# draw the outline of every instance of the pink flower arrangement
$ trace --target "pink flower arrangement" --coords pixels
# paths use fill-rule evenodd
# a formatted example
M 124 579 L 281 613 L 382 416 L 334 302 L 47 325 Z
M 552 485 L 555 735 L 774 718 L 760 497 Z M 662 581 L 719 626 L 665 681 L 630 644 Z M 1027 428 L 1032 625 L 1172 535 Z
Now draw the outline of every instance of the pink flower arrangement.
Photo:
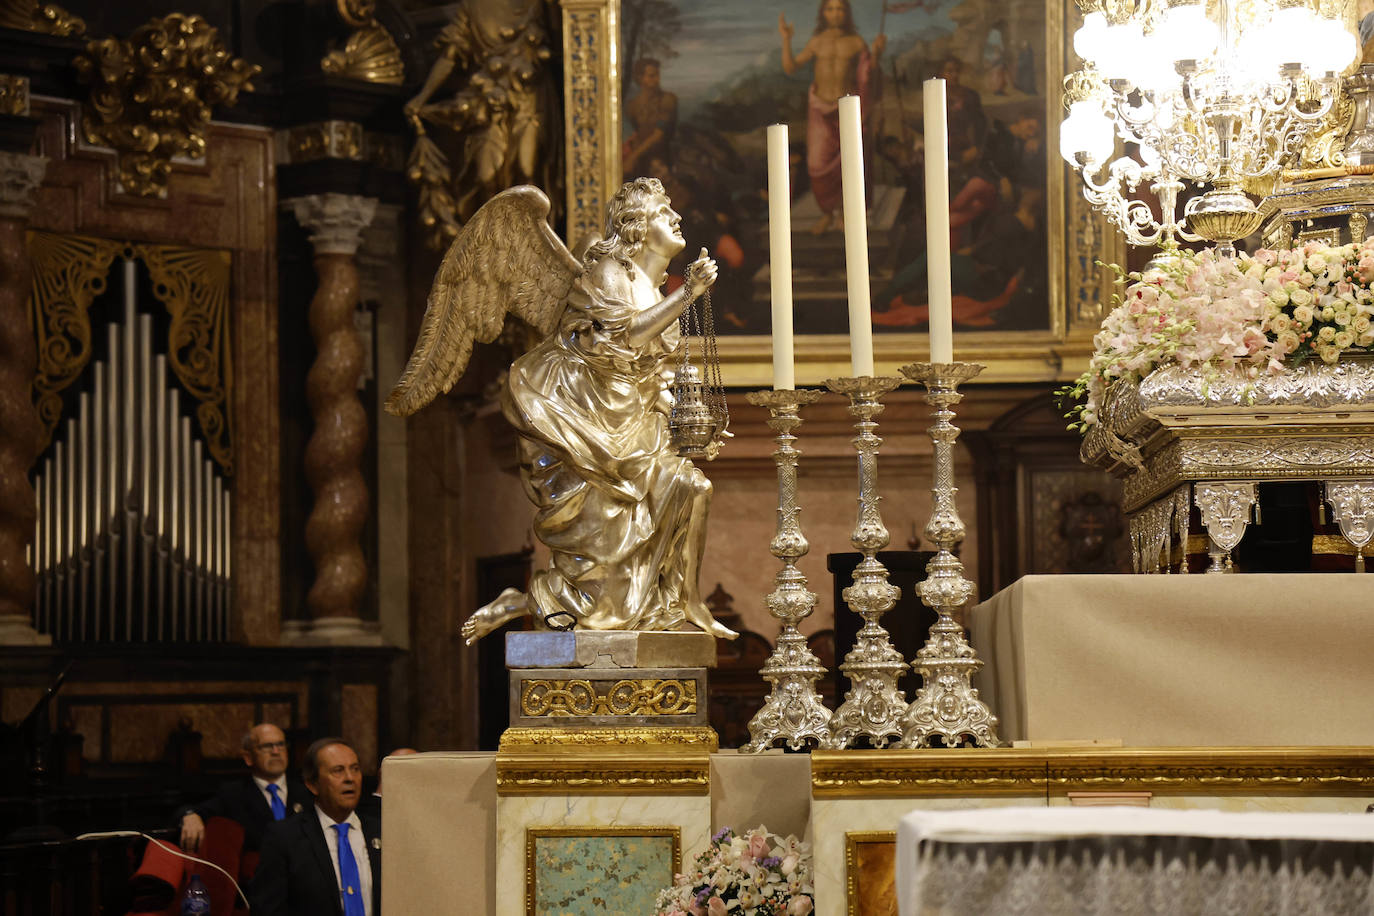
M 1138 274 L 1120 275 L 1119 282 L 1129 281 L 1094 339 L 1095 350 L 1088 371 L 1061 392 L 1084 402 L 1072 409 L 1070 427 L 1084 432 L 1098 421 L 1098 412 L 1108 385 L 1120 378 L 1142 379 L 1160 365 L 1174 363 L 1186 368 L 1201 368 L 1209 374 L 1238 373 L 1251 377 L 1283 371 L 1285 364 L 1314 359 L 1335 364 L 1345 352 L 1374 348 L 1374 238 L 1360 243 L 1333 247 L 1315 241 L 1292 250 L 1262 250 L 1233 258 L 1217 257 L 1213 250 L 1176 252 L 1177 258 Z
M 808 916 L 813 910 L 810 845 L 790 836 L 781 839 L 761 826 L 738 837 L 731 828 L 724 828 L 712 837 L 710 846 L 699 856 L 690 872 L 676 875 L 674 885 L 659 892 L 656 902 L 656 916 Z

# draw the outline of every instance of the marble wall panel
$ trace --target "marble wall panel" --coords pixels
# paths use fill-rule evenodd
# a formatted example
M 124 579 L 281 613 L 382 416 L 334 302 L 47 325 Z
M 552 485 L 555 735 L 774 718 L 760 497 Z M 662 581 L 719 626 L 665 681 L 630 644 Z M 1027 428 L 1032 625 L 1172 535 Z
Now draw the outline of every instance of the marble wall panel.
M 341 687 L 342 735 L 355 750 L 365 772 L 371 774 L 376 772 L 379 759 L 378 738 L 378 698 L 376 685 L 370 684 L 346 684 Z
M 234 703 L 193 703 L 111 704 L 108 710 L 110 741 L 107 757 L 111 763 L 155 762 L 165 758 L 168 735 L 177 730 L 181 720 L 189 720 L 202 737 L 201 752 L 204 758 L 231 758 L 239 755 L 245 722 L 252 722 L 255 706 L 250 702 Z M 87 747 L 84 753 L 86 759 L 98 760 Z

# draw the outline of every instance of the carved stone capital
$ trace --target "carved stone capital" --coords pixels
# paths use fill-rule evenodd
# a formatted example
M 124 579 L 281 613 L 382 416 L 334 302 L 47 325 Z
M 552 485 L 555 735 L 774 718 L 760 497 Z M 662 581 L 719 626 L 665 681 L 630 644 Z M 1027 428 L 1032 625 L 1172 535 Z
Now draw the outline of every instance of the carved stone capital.
M 0 217 L 26 218 L 32 203 L 33 192 L 41 185 L 48 161 L 46 157 L 7 152 L 0 152 Z
M 332 192 L 289 199 L 285 202 L 292 210 L 298 222 L 309 231 L 316 254 L 356 254 L 362 239 L 362 231 L 372 222 L 379 201 L 373 198 Z

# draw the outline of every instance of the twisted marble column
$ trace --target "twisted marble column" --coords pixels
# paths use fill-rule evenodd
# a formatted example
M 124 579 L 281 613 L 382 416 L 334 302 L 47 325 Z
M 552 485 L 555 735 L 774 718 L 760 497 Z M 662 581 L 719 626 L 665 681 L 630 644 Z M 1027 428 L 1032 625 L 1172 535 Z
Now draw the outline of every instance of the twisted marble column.
M 353 320 L 360 293 L 356 256 L 362 232 L 375 215 L 376 199 L 328 193 L 287 200 L 300 224 L 311 233 L 318 287 L 309 307 L 309 324 L 317 355 L 307 375 L 306 395 L 314 426 L 305 451 L 305 473 L 315 498 L 305 530 L 306 546 L 314 562 L 315 577 L 306 599 L 310 619 L 287 637 L 297 641 L 336 644 L 378 643 L 380 638 L 363 626 L 359 610 L 367 582 L 366 562 L 359 539 L 366 520 L 369 496 L 360 463 L 367 437 L 366 413 L 356 391 L 365 354 Z
M 33 193 L 42 182 L 47 163 L 46 158 L 0 151 L 0 645 L 38 645 L 51 643 L 51 638 L 34 630 L 32 616 L 35 599 L 35 576 L 25 552 L 34 537 L 36 518 L 36 496 L 29 475 L 41 441 L 42 425 L 32 399 L 32 386 L 37 366 L 36 342 L 27 313 L 32 280 L 25 231 Z

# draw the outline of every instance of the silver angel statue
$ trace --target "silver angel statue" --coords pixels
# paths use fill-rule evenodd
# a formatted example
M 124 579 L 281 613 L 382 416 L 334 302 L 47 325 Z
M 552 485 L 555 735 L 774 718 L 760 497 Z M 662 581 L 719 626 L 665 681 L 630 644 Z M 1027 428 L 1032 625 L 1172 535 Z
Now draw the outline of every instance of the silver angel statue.
M 461 631 L 469 643 L 524 613 L 546 629 L 672 630 L 687 622 L 723 639 L 738 635 L 714 619 L 701 596 L 698 580 L 712 488 L 704 474 L 676 451 L 669 437 L 670 387 L 680 339 L 678 315 L 716 281 L 717 268 L 704 249 L 689 269 L 685 285 L 665 296 L 661 291 L 669 261 L 685 247 L 678 217 L 658 180 L 642 178 L 626 183 L 609 203 L 605 238 L 592 244 L 579 264 L 548 225 L 549 200 L 537 188 L 519 187 L 498 194 L 472 217 L 450 248 L 437 272 L 415 351 L 386 406 L 394 415 L 410 415 L 454 384 L 466 368 L 474 339 L 489 343 L 499 335 L 507 312 L 516 314 L 544 337 L 511 366 L 502 396 L 504 415 L 518 432 L 522 475 L 536 512 L 533 531 L 552 554 L 550 568 L 534 573 L 528 594 L 510 589 L 467 619 Z

